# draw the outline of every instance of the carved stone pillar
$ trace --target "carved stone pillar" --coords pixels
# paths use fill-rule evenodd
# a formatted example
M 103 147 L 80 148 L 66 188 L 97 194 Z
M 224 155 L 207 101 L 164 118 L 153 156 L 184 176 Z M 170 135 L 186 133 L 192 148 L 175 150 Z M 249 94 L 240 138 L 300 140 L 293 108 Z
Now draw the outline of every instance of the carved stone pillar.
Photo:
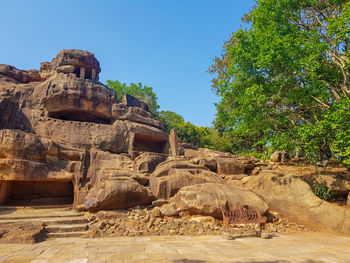
M 80 78 L 84 79 L 85 77 L 85 68 L 81 67 L 80 70 Z
M 170 155 L 173 156 L 179 156 L 180 154 L 180 149 L 179 145 L 178 140 L 176 129 L 172 129 L 170 132 L 169 138 L 170 148 Z
M 91 80 L 94 80 L 92 81 L 96 80 L 96 69 L 94 68 L 92 68 Z

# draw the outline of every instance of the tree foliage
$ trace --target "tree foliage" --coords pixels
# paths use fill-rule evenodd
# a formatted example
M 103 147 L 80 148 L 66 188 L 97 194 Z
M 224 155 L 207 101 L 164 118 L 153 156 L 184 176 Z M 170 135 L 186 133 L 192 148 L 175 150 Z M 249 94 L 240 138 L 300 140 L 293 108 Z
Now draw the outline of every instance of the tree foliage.
M 349 42 L 350 30 L 350 1 L 332 0 L 258 0 L 256 6 L 243 18 L 244 26 L 232 35 L 224 46 L 223 55 L 215 60 L 209 71 L 216 75 L 213 81 L 213 89 L 222 99 L 217 105 L 217 116 L 214 126 L 233 141 L 240 141 L 243 149 L 253 148 L 259 151 L 270 149 L 302 150 L 309 159 L 322 159 L 327 151 L 331 150 L 344 160 L 350 158 L 348 134 L 349 120 L 347 112 L 349 112 L 350 86 Z
M 181 141 L 191 143 L 199 147 L 201 146 L 201 140 L 204 135 L 206 135 L 207 127 L 199 127 L 195 125 L 190 122 L 185 122 L 183 117 L 175 112 L 169 111 L 160 111 L 158 117 L 156 118 L 164 124 L 164 131 L 169 134 L 171 129 L 177 129 L 177 134 Z
M 150 110 L 153 115 L 157 115 L 158 110 L 159 106 L 157 101 L 158 99 L 152 88 L 142 84 L 140 82 L 136 84 L 131 82 L 128 86 L 126 83 L 122 83 L 116 80 L 115 81 L 109 80 L 107 80 L 107 87 L 116 91 L 119 100 L 123 100 L 122 99 L 125 93 L 131 95 L 144 102 L 147 103 L 150 108 Z
M 184 118 L 180 115 L 174 112 L 170 111 L 160 111 L 157 118 L 160 121 L 164 124 L 164 131 L 169 134 L 171 129 L 176 128 L 182 123 L 184 123 Z

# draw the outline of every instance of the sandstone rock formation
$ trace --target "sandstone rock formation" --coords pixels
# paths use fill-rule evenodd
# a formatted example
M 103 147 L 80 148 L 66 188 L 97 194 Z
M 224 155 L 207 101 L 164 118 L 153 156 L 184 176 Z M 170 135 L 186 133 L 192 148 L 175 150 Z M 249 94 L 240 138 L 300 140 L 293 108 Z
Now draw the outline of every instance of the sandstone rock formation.
M 243 179 L 245 183 L 245 188 L 250 190 L 258 195 L 268 204 L 271 209 L 280 213 L 291 221 L 300 223 L 309 226 L 346 234 L 350 234 L 350 210 L 345 207 L 338 206 L 325 201 L 314 195 L 309 185 L 300 178 L 290 175 L 271 173 L 265 173 L 264 175 L 252 176 Z
M 304 180 L 311 186 L 315 184 L 317 184 L 326 183 L 327 187 L 331 189 L 333 191 L 339 196 L 346 198 L 347 196 L 350 192 L 350 179 L 345 176 L 335 175 L 330 174 L 330 175 L 325 174 L 319 175 L 320 174 L 315 174 L 311 176 L 304 177 Z
M 233 186 L 220 183 L 205 183 L 203 184 L 192 185 L 183 188 L 175 195 L 174 199 L 177 206 L 183 211 L 187 211 L 193 214 L 209 215 L 218 218 L 222 218 L 222 214 L 221 209 L 232 209 L 237 205 L 247 205 L 251 209 L 257 208 L 261 213 L 265 213 L 268 209 L 268 206 L 262 199 L 252 192 Z
M 100 209 L 126 208 L 142 204 L 150 204 L 154 198 L 148 186 L 148 172 L 152 172 L 158 164 L 167 158 L 169 151 L 168 135 L 161 130 L 162 124 L 152 118 L 147 104 L 127 94 L 123 101 L 118 101 L 116 92 L 110 89 L 98 81 L 101 69 L 98 61 L 91 52 L 79 50 L 63 50 L 50 62 L 42 62 L 39 70 L 20 70 L 8 65 L 0 65 L 0 204 L 41 204 L 74 203 L 74 206 L 93 210 Z M 141 153 L 136 163 L 132 160 Z
M 162 198 L 166 199 L 171 197 L 175 195 L 181 188 L 189 185 L 193 185 L 207 183 L 221 183 L 222 179 L 216 174 L 208 170 L 204 167 L 197 165 L 187 161 L 172 160 L 167 162 L 160 164 L 151 176 L 150 179 L 150 183 L 151 189 L 154 195 L 158 198 Z
M 5 224 L 0 226 L 0 243 L 12 243 L 33 244 L 45 240 L 46 234 L 44 228 L 44 224 L 39 222 L 27 222 L 25 223 L 12 223 L 10 228 Z
M 147 104 L 127 94 L 119 101 L 115 92 L 98 81 L 101 70 L 99 63 L 93 53 L 86 51 L 69 49 L 63 50 L 50 62 L 42 62 L 39 70 L 20 70 L 8 65 L 0 65 L 0 204 L 73 204 L 76 209 L 94 211 L 105 209 L 124 209 L 139 205 L 149 205 L 156 199 L 169 199 L 184 187 L 210 183 L 215 184 L 224 184 L 222 176 L 238 174 L 249 174 L 256 164 L 246 159 L 234 158 L 230 155 L 205 149 L 198 149 L 192 145 L 179 142 L 174 130 L 170 137 L 162 131 L 163 124 L 153 118 Z M 172 214 L 175 210 L 162 208 L 166 214 Z
M 221 208 L 229 209 L 237 204 L 246 205 L 251 209 L 258 209 L 264 214 L 269 207 L 284 214 L 287 218 L 306 224 L 319 224 L 328 229 L 349 234 L 349 211 L 318 199 L 312 192 L 308 184 L 292 177 L 280 177 L 278 173 L 273 173 L 272 168 L 254 158 L 240 157 L 207 149 L 198 149 L 192 145 L 180 142 L 176 135 L 176 131 L 172 131 L 170 136 L 163 132 L 163 124 L 153 118 L 146 103 L 126 94 L 120 102 L 115 92 L 98 81 L 101 70 L 99 63 L 91 52 L 78 50 L 63 50 L 50 62 L 42 62 L 39 70 L 20 70 L 8 65 L 0 65 L 0 205 L 72 204 L 75 209 L 94 212 L 100 210 L 124 209 L 141 206 L 158 206 L 153 213 L 165 218 L 185 214 L 209 215 L 217 218 L 221 218 Z M 326 181 L 344 196 L 348 194 L 349 186 L 344 181 L 330 179 Z

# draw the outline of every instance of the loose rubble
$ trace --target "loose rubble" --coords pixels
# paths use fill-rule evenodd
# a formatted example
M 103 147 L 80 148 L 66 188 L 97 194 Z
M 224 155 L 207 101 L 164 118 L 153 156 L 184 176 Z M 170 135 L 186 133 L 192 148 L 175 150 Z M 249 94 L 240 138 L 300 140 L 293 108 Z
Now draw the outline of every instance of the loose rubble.
M 86 237 L 104 237 L 127 236 L 171 235 L 184 235 L 189 236 L 212 235 L 221 235 L 224 230 L 222 226 L 222 221 L 209 216 L 192 216 L 188 215 L 172 217 L 164 216 L 159 207 L 151 207 L 132 209 L 125 211 L 101 211 L 97 213 L 86 213 L 85 215 L 89 220 L 89 233 Z M 292 223 L 289 223 L 287 219 L 280 217 L 276 217 L 271 214 L 269 220 L 264 231 L 270 235 L 283 234 L 290 234 L 298 232 L 308 232 L 313 230 L 304 226 Z M 250 224 L 240 224 L 232 227 L 227 232 L 234 236 L 256 236 L 259 229 L 258 225 Z

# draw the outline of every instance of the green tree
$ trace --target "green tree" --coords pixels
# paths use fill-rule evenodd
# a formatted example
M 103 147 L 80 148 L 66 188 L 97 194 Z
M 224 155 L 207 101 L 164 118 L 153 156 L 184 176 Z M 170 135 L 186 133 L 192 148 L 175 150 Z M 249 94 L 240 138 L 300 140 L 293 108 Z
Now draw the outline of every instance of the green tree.
M 180 115 L 174 112 L 170 111 L 160 111 L 157 117 L 158 120 L 164 124 L 164 131 L 169 134 L 171 129 L 176 128 L 179 124 L 184 123 L 184 118 Z
M 199 127 L 189 122 L 184 122 L 176 125 L 177 134 L 181 141 L 191 143 L 198 147 L 201 147 L 201 140 L 203 136 L 207 135 L 207 128 L 205 127 Z
M 337 124 L 338 129 L 345 130 L 347 120 L 340 118 L 339 113 L 349 111 L 347 102 L 350 98 L 349 77 L 349 65 L 350 5 L 349 1 L 333 0 L 257 0 L 257 5 L 243 19 L 244 27 L 232 34 L 230 40 L 225 43 L 223 55 L 215 60 L 209 71 L 216 75 L 213 81 L 213 89 L 222 99 L 217 105 L 217 117 L 215 121 L 215 127 L 226 136 L 240 140 L 245 147 L 260 150 L 268 148 L 273 149 L 303 149 L 307 157 L 321 159 L 329 148 L 338 149 L 338 156 L 349 158 L 350 154 L 344 154 L 344 150 L 348 148 L 350 142 L 337 143 L 338 138 L 332 130 L 331 120 Z M 347 109 L 339 111 L 340 104 Z
M 140 82 L 136 84 L 131 82 L 128 86 L 126 83 L 122 83 L 118 81 L 107 80 L 107 87 L 116 91 L 119 100 L 123 100 L 122 99 L 125 93 L 131 95 L 144 102 L 147 103 L 150 108 L 151 113 L 155 116 L 158 114 L 158 110 L 160 106 L 158 104 L 158 99 L 152 88 L 142 84 Z

